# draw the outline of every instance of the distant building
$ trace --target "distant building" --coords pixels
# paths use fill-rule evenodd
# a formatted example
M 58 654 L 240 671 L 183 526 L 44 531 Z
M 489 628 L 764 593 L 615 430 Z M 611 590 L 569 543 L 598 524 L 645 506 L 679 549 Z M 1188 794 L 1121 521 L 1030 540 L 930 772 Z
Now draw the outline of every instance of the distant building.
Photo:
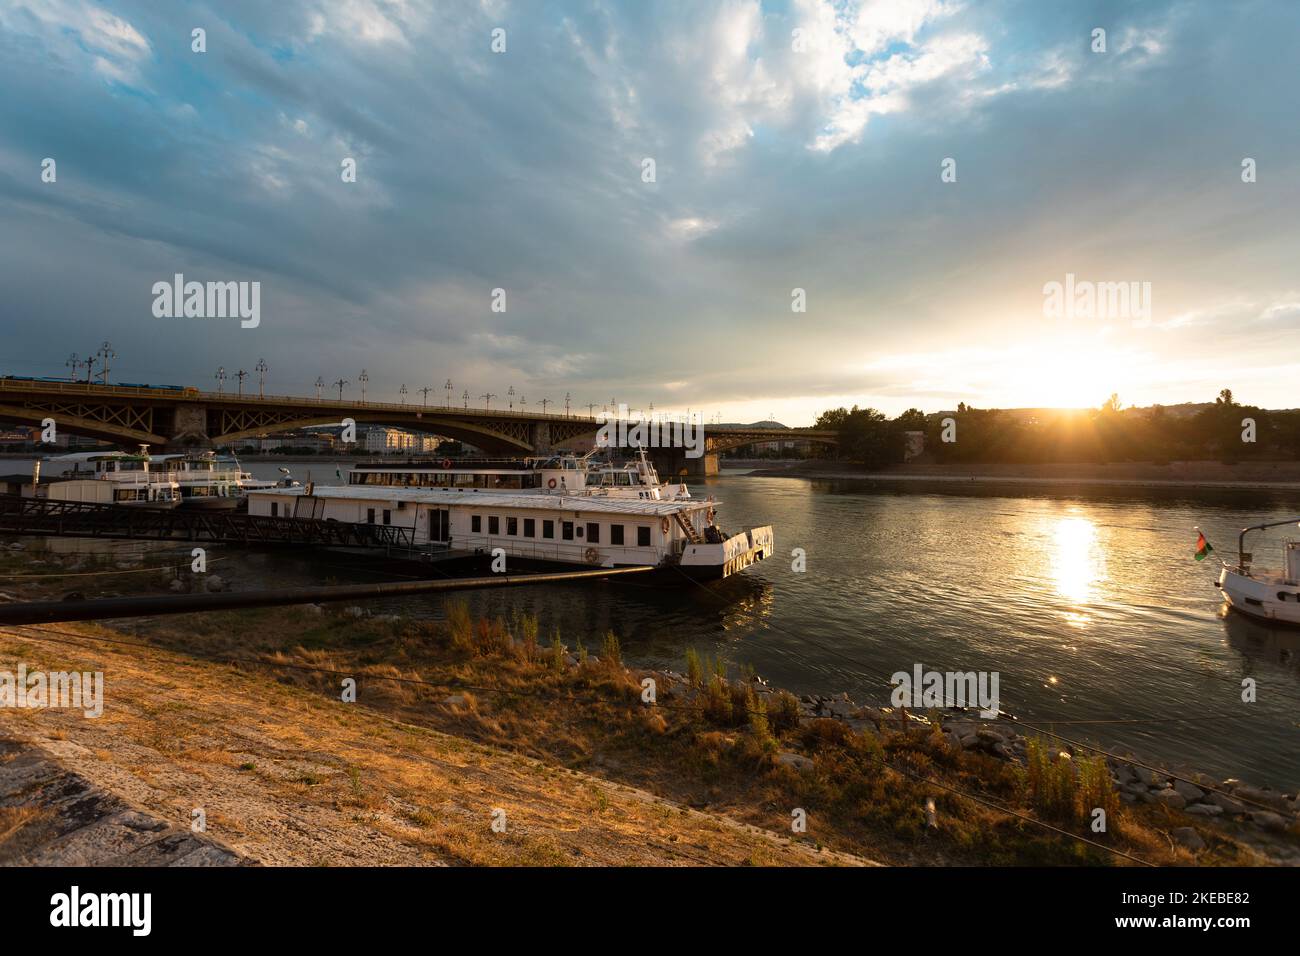
M 395 454 L 412 453 L 416 447 L 416 436 L 411 433 L 395 428 L 385 427 L 372 427 L 365 433 L 363 446 L 366 452 L 377 454 Z

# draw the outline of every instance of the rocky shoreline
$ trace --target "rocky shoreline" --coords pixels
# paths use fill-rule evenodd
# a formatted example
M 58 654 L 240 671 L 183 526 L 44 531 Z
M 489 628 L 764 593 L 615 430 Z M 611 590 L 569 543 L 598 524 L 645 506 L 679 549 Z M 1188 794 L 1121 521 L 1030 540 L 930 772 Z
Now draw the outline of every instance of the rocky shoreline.
M 1196 771 L 1176 772 L 1154 769 L 1131 755 L 1125 758 L 1104 757 L 1121 802 L 1159 805 L 1232 830 L 1234 835 L 1277 859 L 1300 866 L 1300 846 L 1286 834 L 1300 834 L 1300 794 L 1252 786 L 1232 777 L 1223 781 Z M 988 720 L 960 707 L 941 712 L 941 734 L 951 747 L 964 751 L 977 751 L 1013 764 L 1026 766 L 1030 735 L 1015 730 L 1016 717 L 1000 712 L 998 718 Z M 876 734 L 886 728 L 933 733 L 931 718 L 907 710 L 858 704 L 845 693 L 834 695 L 806 694 L 798 697 L 801 721 L 838 720 L 856 733 Z M 703 692 L 684 675 L 670 670 L 651 672 L 659 686 L 678 699 L 691 702 Z M 1194 853 L 1206 845 L 1194 827 L 1186 826 L 1173 829 L 1173 840 Z M 813 762 L 802 754 L 788 751 L 777 754 L 777 762 L 796 770 L 811 770 Z M 1090 749 L 1063 743 L 1051 745 L 1057 759 L 1071 760 L 1094 752 Z M 758 677 L 750 679 L 757 696 L 769 700 L 783 692 Z M 569 666 L 577 666 L 577 660 L 568 655 Z
M 1258 841 L 1300 863 L 1300 850 L 1294 844 L 1268 839 L 1300 828 L 1300 795 L 1251 786 L 1235 778 L 1220 781 L 1200 772 L 1175 773 L 1151 768 L 1132 757 L 1122 759 L 1106 756 L 1106 763 L 1122 802 L 1156 804 L 1219 824 L 1253 828 Z M 1002 714 L 995 720 L 985 720 L 958 708 L 942 712 L 942 733 L 950 746 L 963 750 L 977 750 L 997 758 L 1022 765 L 1027 763 L 1028 737 L 1009 725 L 1016 718 Z M 805 695 L 799 698 L 801 715 L 809 719 L 828 718 L 843 721 L 857 731 L 881 729 L 887 721 L 918 727 L 918 732 L 931 732 L 931 720 L 908 711 L 857 705 L 844 693 L 835 696 Z M 1174 839 L 1193 852 L 1204 847 L 1204 842 L 1192 826 L 1174 829 Z M 1053 747 L 1063 759 L 1074 759 L 1077 749 L 1065 743 Z

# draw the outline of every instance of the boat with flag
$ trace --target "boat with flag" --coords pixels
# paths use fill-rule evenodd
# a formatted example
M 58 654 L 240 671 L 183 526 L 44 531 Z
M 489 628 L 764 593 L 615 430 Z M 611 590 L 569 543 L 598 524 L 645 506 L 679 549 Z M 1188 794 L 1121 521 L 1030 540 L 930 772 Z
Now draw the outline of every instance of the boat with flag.
M 1300 540 L 1286 540 L 1283 544 L 1283 558 L 1281 570 L 1275 572 L 1254 570 L 1253 554 L 1245 549 L 1247 534 L 1290 525 L 1300 526 L 1300 517 L 1246 527 L 1240 532 L 1237 564 L 1233 566 L 1224 561 L 1217 584 L 1230 608 L 1250 616 L 1269 621 L 1300 625 Z M 1198 528 L 1196 560 L 1201 560 L 1214 550 Z

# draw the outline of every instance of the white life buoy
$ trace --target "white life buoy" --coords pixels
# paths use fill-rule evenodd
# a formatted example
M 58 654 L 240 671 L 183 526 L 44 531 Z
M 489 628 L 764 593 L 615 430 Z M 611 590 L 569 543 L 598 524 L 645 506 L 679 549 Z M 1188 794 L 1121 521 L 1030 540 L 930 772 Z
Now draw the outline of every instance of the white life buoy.
M 547 488 L 554 489 L 557 484 L 556 479 L 552 478 L 548 480 Z

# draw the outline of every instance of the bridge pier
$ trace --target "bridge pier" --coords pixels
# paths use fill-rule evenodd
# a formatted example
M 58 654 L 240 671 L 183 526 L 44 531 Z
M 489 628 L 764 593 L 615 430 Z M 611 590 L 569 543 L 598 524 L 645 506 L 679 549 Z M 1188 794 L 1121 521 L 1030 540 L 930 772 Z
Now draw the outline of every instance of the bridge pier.
M 549 422 L 536 422 L 529 425 L 529 440 L 532 447 L 532 454 L 540 456 L 550 455 L 552 451 L 551 430 Z
M 168 452 L 182 452 L 193 449 L 209 450 L 213 444 L 207 433 L 208 421 L 208 409 L 203 405 L 177 405 L 171 412 L 170 428 L 159 429 L 165 434 L 169 435 L 164 450 Z M 166 422 L 159 422 L 165 426 Z
M 719 455 L 715 452 L 707 452 L 702 456 L 694 458 L 687 457 L 682 449 L 678 448 L 649 449 L 648 453 L 661 479 L 666 480 L 683 476 L 697 478 L 717 475 L 719 470 Z

